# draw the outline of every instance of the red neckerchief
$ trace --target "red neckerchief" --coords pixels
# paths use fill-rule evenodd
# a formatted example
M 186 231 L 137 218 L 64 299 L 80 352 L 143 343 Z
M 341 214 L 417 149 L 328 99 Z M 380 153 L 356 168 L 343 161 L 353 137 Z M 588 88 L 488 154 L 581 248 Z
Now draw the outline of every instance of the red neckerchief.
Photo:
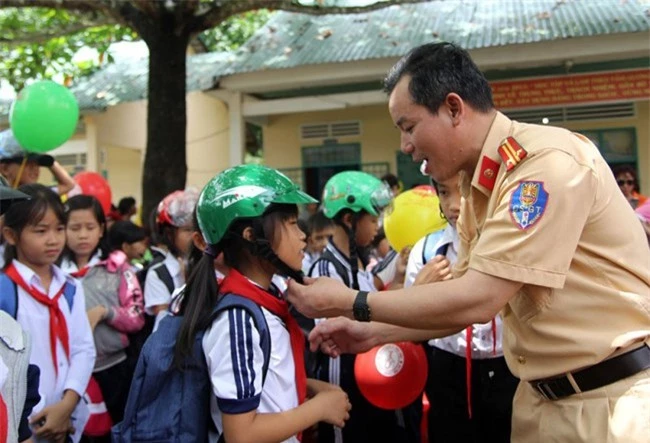
M 0 393 L 0 441 L 7 441 L 8 433 L 8 413 L 6 405 Z
M 288 304 L 286 301 L 276 297 L 254 284 L 236 270 L 231 269 L 228 274 L 223 280 L 219 289 L 220 294 L 225 294 L 232 293 L 246 298 L 263 307 L 281 319 L 285 324 L 289 332 L 294 363 L 299 405 L 305 401 L 307 389 L 307 382 L 304 361 L 304 354 L 305 339 L 302 330 L 292 315 L 290 314 Z
M 69 360 L 70 355 L 69 337 L 67 325 L 65 317 L 59 306 L 59 299 L 64 291 L 66 282 L 51 300 L 47 295 L 46 295 L 26 283 L 12 262 L 6 269 L 5 274 L 18 286 L 33 297 L 38 302 L 48 307 L 49 313 L 49 327 L 51 352 L 55 370 L 55 374 L 58 374 L 58 370 L 56 346 L 56 340 L 59 339 L 64 349 L 66 355 Z
M 75 278 L 81 279 L 81 278 L 85 277 L 85 276 L 91 268 L 91 266 L 86 266 L 81 269 L 74 272 L 71 272 L 70 275 Z
M 466 328 L 466 375 L 467 397 L 468 413 L 470 420 L 472 417 L 471 387 L 472 373 L 472 350 L 473 328 L 471 325 Z M 496 355 L 496 323 L 494 318 L 491 322 L 491 327 L 493 343 L 493 354 Z

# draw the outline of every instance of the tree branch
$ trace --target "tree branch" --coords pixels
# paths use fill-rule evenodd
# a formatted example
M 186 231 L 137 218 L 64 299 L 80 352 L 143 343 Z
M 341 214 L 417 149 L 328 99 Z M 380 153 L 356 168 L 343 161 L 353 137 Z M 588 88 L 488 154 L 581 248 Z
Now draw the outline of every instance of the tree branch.
M 116 16 L 139 35 L 147 44 L 152 35 L 152 22 L 154 21 L 154 17 L 148 15 L 148 13 L 137 7 L 129 1 L 121 1 L 119 6 L 112 6 L 107 8 L 109 13 L 113 16 Z
M 40 43 L 45 42 L 55 37 L 60 37 L 73 35 L 85 29 L 93 27 L 118 24 L 118 22 L 112 18 L 102 16 L 102 19 L 97 21 L 78 23 L 64 29 L 59 29 L 48 31 L 41 33 L 29 33 L 21 34 L 11 38 L 4 37 L 0 37 L 0 43 L 5 43 L 11 45 L 21 44 Z
M 52 8 L 86 12 L 103 10 L 101 1 L 83 0 L 0 0 L 0 9 L 12 7 L 20 8 L 27 7 Z
M 342 14 L 351 14 L 368 12 L 388 7 L 392 5 L 421 3 L 429 0 L 401 0 L 379 1 L 366 6 L 352 7 L 335 7 L 315 5 L 304 5 L 295 0 L 240 0 L 224 3 L 219 0 L 215 0 L 199 15 L 197 15 L 191 25 L 190 29 L 193 34 L 198 33 L 215 26 L 223 21 L 230 16 L 258 9 L 280 10 L 313 15 Z

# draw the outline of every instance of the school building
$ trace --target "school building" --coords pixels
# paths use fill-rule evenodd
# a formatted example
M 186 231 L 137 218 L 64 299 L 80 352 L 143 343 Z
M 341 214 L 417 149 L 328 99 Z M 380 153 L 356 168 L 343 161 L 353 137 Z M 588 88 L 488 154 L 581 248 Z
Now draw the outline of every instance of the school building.
M 426 181 L 411 160 L 399 152 L 399 136 L 390 119 L 380 82 L 390 67 L 411 48 L 427 42 L 451 41 L 467 49 L 491 82 L 497 108 L 515 120 L 566 127 L 584 134 L 594 141 L 610 164 L 629 163 L 637 167 L 643 194 L 650 194 L 650 33 L 647 2 L 639 0 L 604 0 L 592 1 L 507 0 L 501 1 L 449 1 L 393 6 L 363 14 L 311 16 L 280 11 L 237 52 L 195 54 L 188 57 L 187 97 L 188 113 L 187 146 L 188 184 L 200 187 L 211 177 L 228 166 L 242 163 L 246 152 L 262 148 L 264 164 L 281 169 L 314 196 L 333 173 L 346 169 L 360 169 L 379 175 L 390 171 L 398 175 L 407 187 Z M 139 196 L 146 139 L 146 59 L 126 65 L 111 65 L 73 87 L 82 109 L 83 121 L 78 135 L 54 154 L 72 168 L 102 171 L 108 178 L 116 200 L 125 195 Z

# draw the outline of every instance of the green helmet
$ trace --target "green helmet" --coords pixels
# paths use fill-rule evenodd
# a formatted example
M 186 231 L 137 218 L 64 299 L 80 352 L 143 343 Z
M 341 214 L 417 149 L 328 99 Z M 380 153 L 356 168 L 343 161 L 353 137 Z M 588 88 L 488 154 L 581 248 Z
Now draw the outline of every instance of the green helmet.
M 213 245 L 218 244 L 223 238 L 231 224 L 238 219 L 260 217 L 271 204 L 296 204 L 317 203 L 317 201 L 302 191 L 288 177 L 276 170 L 260 165 L 249 164 L 237 166 L 224 171 L 209 181 L 200 194 L 197 206 L 197 216 L 199 227 L 207 243 Z
M 367 173 L 358 171 L 346 171 L 337 174 L 330 178 L 326 184 L 323 193 L 323 202 L 324 214 L 329 218 L 334 218 L 342 209 L 349 209 L 356 213 L 363 210 L 373 215 L 378 216 L 380 211 L 389 204 L 392 198 L 392 194 L 388 185 L 377 178 Z

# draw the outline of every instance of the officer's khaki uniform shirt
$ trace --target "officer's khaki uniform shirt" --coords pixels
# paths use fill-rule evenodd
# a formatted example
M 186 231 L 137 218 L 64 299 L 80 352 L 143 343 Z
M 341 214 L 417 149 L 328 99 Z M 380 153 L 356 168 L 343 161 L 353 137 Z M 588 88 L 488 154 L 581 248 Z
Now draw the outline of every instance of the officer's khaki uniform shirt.
M 462 176 L 461 189 L 464 197 L 458 227 L 461 243 L 455 276 L 462 274 L 468 267 L 487 274 L 524 283 L 523 287 L 504 309 L 504 353 L 513 374 L 525 381 L 547 378 L 593 365 L 605 359 L 617 350 L 648 339 L 650 335 L 650 252 L 644 232 L 630 205 L 618 188 L 609 167 L 593 144 L 583 136 L 559 128 L 517 123 L 498 112 L 484 144 L 478 166 L 472 178 Z M 528 153 L 509 172 L 497 149 L 509 135 Z M 520 212 L 522 202 L 530 204 L 528 214 Z

